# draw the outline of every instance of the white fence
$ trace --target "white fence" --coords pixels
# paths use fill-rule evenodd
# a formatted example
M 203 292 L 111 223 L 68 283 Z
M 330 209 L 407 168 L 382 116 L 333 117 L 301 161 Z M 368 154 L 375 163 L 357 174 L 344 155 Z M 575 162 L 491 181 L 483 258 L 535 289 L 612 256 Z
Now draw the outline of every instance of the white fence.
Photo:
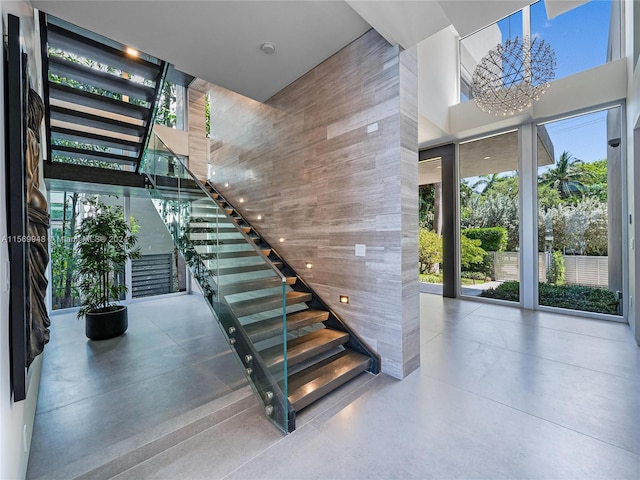
M 564 255 L 565 271 L 565 283 L 572 284 L 608 288 L 608 257 L 604 256 L 584 256 Z M 489 252 L 493 257 L 494 270 L 493 275 L 497 281 L 519 281 L 519 256 L 518 252 Z M 538 271 L 540 281 L 546 281 L 546 274 L 549 263 L 549 258 L 550 254 L 543 253 L 539 253 L 538 258 Z

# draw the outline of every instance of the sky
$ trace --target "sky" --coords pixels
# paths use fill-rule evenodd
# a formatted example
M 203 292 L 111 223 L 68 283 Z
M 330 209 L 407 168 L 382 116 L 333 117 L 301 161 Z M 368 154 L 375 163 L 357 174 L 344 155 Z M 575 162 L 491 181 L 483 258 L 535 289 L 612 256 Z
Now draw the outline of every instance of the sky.
M 544 3 L 541 1 L 531 6 L 531 35 L 539 37 L 551 45 L 555 51 L 557 64 L 556 71 L 556 79 L 564 77 L 605 63 L 608 45 L 608 36 L 611 4 L 610 0 L 592 0 L 586 4 L 565 13 L 551 20 L 547 19 Z M 546 125 L 554 147 L 556 159 L 565 149 L 576 158 L 588 162 L 606 158 L 606 112 L 598 112 L 593 114 L 555 122 Z M 522 35 L 522 16 L 520 12 L 497 23 L 503 33 L 503 41 L 511 36 Z

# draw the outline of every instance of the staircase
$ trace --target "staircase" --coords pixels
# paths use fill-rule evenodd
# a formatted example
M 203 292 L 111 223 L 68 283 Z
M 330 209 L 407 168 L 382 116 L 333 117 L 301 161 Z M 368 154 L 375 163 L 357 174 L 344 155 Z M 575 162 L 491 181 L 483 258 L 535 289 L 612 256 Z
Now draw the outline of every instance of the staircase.
M 179 158 L 167 154 L 168 147 L 149 151 L 143 169 L 148 174 L 150 191 L 157 209 L 171 233 L 238 357 L 250 383 L 265 406 L 265 413 L 278 427 L 288 432 L 294 431 L 296 413 L 365 371 L 377 374 L 380 368 L 380 358 L 356 336 L 245 218 L 210 184 L 198 181 Z M 155 175 L 158 170 L 174 172 L 174 177 Z M 174 163 L 171 169 L 157 167 Z M 154 138 L 154 146 L 162 141 Z
M 263 405 L 266 416 L 285 432 L 294 431 L 296 413 L 363 372 L 379 373 L 380 359 L 320 298 L 279 254 L 213 186 L 199 181 L 151 129 L 160 92 L 169 68 L 165 62 L 130 50 L 124 46 L 50 16 L 45 16 L 43 60 L 48 73 L 45 96 L 49 142 L 48 161 L 140 173 L 144 173 L 149 192 L 159 213 L 196 280 L 211 310 L 224 332 L 251 386 Z
M 48 70 L 48 81 L 45 87 L 46 102 L 49 107 L 47 122 L 49 142 L 48 161 L 60 162 L 137 172 L 141 163 L 155 114 L 155 106 L 167 68 L 166 63 L 133 50 L 51 16 L 47 16 L 43 52 L 44 65 Z

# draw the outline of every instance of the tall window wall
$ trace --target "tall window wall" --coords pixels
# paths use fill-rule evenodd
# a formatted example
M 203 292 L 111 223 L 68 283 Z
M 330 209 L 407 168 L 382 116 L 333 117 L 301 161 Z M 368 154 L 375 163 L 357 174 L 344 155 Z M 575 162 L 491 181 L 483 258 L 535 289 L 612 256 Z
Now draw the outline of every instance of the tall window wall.
M 528 35 L 532 38 L 540 38 L 551 45 L 555 52 L 557 60 L 556 80 L 603 64 L 619 57 L 615 55 L 608 55 L 609 51 L 619 52 L 619 26 L 621 22 L 619 10 L 611 0 L 603 0 L 591 1 L 558 14 L 554 11 L 548 12 L 545 1 L 541 0 L 487 27 L 460 40 L 460 102 L 472 99 L 471 81 L 475 68 L 488 51 L 507 40 Z M 618 47 L 611 44 L 617 42 Z
M 52 191 L 50 195 L 51 227 L 50 234 L 51 264 L 51 308 L 55 310 L 80 306 L 80 298 L 74 248 L 74 239 L 75 233 L 82 219 L 90 213 L 85 203 L 88 198 L 96 198 L 108 205 L 120 205 L 124 208 L 135 228 L 142 257 L 132 262 L 130 275 L 126 275 L 126 269 L 124 264 L 115 281 L 128 284 L 130 298 L 135 298 L 184 291 L 186 287 L 184 260 L 175 249 L 169 233 L 156 212 L 149 197 L 123 197 L 74 192 Z
M 540 305 L 616 315 L 622 315 L 623 267 L 623 211 L 622 198 L 623 184 L 621 154 L 620 107 L 560 120 L 538 126 L 547 130 L 556 152 L 554 164 L 539 166 L 537 178 L 538 192 L 538 248 L 544 267 L 539 286 L 538 301 Z
M 464 143 L 459 146 L 460 202 L 460 284 L 464 295 L 485 296 L 488 289 L 510 281 L 519 280 L 520 273 L 519 262 L 519 218 L 518 131 L 514 131 Z M 517 286 L 512 295 L 504 300 L 515 301 L 520 300 Z
M 584 312 L 611 319 L 623 317 L 626 282 L 625 179 L 621 130 L 622 106 L 615 107 L 534 125 L 526 124 L 518 130 L 459 144 L 459 175 L 461 294 L 521 303 L 530 308 L 556 308 Z

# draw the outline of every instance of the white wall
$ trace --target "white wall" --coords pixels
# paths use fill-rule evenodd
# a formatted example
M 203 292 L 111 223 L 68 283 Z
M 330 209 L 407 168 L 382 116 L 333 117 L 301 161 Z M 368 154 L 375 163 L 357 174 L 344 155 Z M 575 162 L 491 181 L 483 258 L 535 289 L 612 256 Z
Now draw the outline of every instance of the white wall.
M 38 357 L 31 366 L 27 399 L 16 403 L 12 402 L 12 393 L 10 387 L 9 332 L 9 294 L 5 279 L 9 261 L 7 243 L 0 241 L 0 480 L 25 478 L 28 459 L 28 452 L 32 432 L 42 365 L 42 357 Z M 10 13 L 21 17 L 25 39 L 25 47 L 29 53 L 31 73 L 39 72 L 39 43 L 35 34 L 35 26 L 33 20 L 33 12 L 28 2 L 7 2 L 3 1 L 0 5 L 2 16 L 2 32 L 6 32 L 7 16 Z M 0 98 L 0 172 L 0 185 L 5 186 L 5 143 L 4 94 Z M 7 211 L 6 199 L 4 193 L 0 197 L 0 239 L 7 235 L 6 227 Z M 4 91 L 4 63 L 0 61 L 0 87 Z M 40 90 L 41 85 L 33 86 Z
M 640 346 L 640 311 L 636 305 L 640 298 L 640 284 L 637 280 L 640 273 L 640 258 L 637 243 L 640 238 L 640 194 L 634 194 L 640 187 L 640 69 L 634 63 L 634 40 L 640 37 L 640 25 L 634 24 L 634 9 L 637 5 L 636 2 L 624 2 L 624 30 L 627 34 L 624 43 L 625 53 L 627 57 L 628 75 L 626 134 L 627 140 L 627 182 L 629 212 L 633 217 L 633 222 L 629 227 L 628 239 L 630 247 L 629 254 L 629 294 L 625 300 L 630 304 L 629 315 L 630 325 L 635 335 L 636 341 Z
M 418 76 L 420 83 L 418 91 L 418 113 L 423 117 L 422 122 L 427 121 L 435 128 L 434 133 L 449 131 L 449 107 L 457 103 L 458 81 L 457 77 L 458 63 L 458 35 L 453 27 L 448 27 L 418 44 Z M 429 140 L 426 133 L 419 134 L 419 144 Z

